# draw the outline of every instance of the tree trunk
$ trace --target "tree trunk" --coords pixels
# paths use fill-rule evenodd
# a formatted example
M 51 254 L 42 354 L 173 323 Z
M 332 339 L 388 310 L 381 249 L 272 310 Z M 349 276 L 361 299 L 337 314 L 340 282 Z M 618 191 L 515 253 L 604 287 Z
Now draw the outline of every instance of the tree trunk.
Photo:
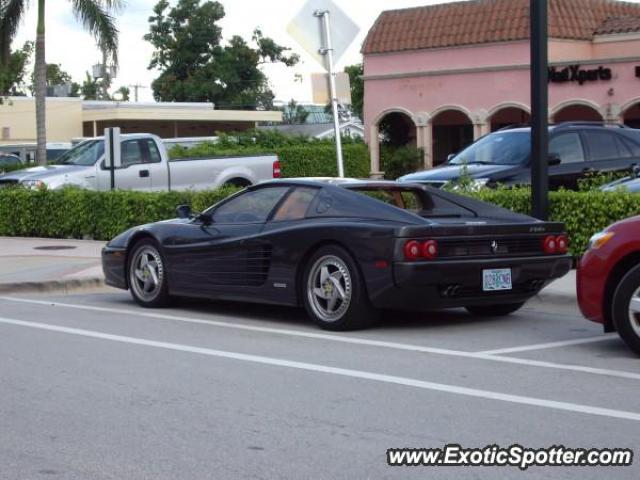
M 38 0 L 38 20 L 35 50 L 35 95 L 37 142 L 36 160 L 39 165 L 46 165 L 47 161 L 46 152 L 46 71 L 45 48 L 45 0 Z

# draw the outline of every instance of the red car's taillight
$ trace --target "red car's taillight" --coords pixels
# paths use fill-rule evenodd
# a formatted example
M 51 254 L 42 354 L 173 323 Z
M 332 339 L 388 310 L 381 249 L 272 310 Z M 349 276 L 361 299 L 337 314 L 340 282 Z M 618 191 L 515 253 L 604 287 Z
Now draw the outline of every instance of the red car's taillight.
M 281 177 L 281 173 L 279 160 L 275 160 L 273 163 L 273 178 L 279 178 Z
M 436 240 L 429 240 L 421 242 L 416 240 L 408 240 L 404 246 L 404 255 L 407 260 L 414 260 L 422 258 L 430 260 L 436 258 L 438 253 L 438 248 Z
M 557 252 L 563 254 L 564 254 L 568 252 L 569 243 L 568 238 L 566 235 L 560 235 L 556 237 L 556 244 Z
M 547 236 L 543 239 L 542 244 L 543 250 L 545 254 L 555 254 L 557 251 L 557 242 L 556 237 L 552 236 Z

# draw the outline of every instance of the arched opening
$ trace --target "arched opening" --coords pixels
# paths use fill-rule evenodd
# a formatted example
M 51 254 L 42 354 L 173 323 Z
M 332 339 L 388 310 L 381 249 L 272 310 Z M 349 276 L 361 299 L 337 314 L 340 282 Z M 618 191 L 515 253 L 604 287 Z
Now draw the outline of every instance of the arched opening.
M 496 112 L 491 115 L 490 119 L 490 127 L 492 132 L 510 125 L 523 124 L 530 124 L 530 114 L 524 109 L 516 107 L 506 107 L 496 111 Z
M 393 147 L 398 147 L 410 145 L 415 147 L 417 134 L 415 124 L 410 116 L 403 112 L 393 111 L 383 116 L 378 123 L 383 145 Z
M 632 105 L 627 108 L 623 113 L 623 123 L 628 126 L 634 128 L 640 128 L 640 102 Z
M 433 165 L 435 166 L 444 163 L 449 155 L 458 152 L 468 145 L 472 143 L 474 138 L 473 126 L 471 120 L 466 114 L 459 110 L 449 109 L 439 113 L 432 119 L 433 131 Z
M 578 121 L 603 121 L 603 118 L 599 112 L 594 108 L 586 105 L 578 104 L 574 104 L 572 105 L 568 105 L 557 111 L 553 117 L 554 124 L 555 123 Z

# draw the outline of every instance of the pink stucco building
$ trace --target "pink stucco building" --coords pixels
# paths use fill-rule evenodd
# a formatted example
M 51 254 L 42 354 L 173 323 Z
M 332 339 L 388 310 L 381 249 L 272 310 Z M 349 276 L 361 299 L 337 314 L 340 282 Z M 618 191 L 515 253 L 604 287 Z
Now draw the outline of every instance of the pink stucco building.
M 428 168 L 445 160 L 446 156 L 485 134 L 508 124 L 529 122 L 530 108 L 529 0 L 471 0 L 460 2 L 383 12 L 370 30 L 363 46 L 364 64 L 364 120 L 371 156 L 371 173 L 376 174 L 385 169 L 379 160 L 379 136 L 382 129 L 398 143 L 411 143 L 424 149 L 424 166 Z M 549 0 L 549 121 L 554 122 L 581 120 L 594 120 L 640 127 L 640 4 L 611 0 Z

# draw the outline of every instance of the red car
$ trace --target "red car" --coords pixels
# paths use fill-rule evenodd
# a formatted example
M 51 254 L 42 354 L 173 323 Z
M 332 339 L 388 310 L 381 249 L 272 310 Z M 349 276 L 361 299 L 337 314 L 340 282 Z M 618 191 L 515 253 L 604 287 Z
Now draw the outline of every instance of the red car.
M 590 240 L 587 251 L 579 263 L 577 275 L 577 286 L 578 302 L 583 315 L 590 320 L 603 324 L 605 332 L 616 331 L 632 350 L 640 355 L 640 216 L 636 216 L 611 225 L 603 231 L 595 234 Z

